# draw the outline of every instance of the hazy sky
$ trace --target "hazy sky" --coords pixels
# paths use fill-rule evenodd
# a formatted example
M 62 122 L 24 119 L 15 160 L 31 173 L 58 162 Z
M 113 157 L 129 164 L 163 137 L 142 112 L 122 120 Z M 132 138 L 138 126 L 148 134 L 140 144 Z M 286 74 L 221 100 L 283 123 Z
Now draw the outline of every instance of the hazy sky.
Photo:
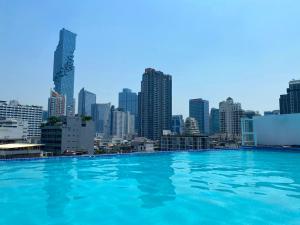
M 59 30 L 64 27 L 77 34 L 77 44 L 75 54 L 75 98 L 82 87 L 97 94 L 98 103 L 108 102 L 117 103 L 118 92 L 124 87 L 139 91 L 141 78 L 145 68 L 150 66 L 173 76 L 173 114 L 188 114 L 188 99 L 200 97 L 209 100 L 211 106 L 215 107 L 221 101 L 230 96 L 236 101 L 241 102 L 243 108 L 262 111 L 277 109 L 279 95 L 285 92 L 289 80 L 300 78 L 300 1 L 296 0 L 136 0 L 101 0 L 69 1 L 57 0 L 40 1 L 0 0 L 0 100 L 16 99 L 25 104 L 37 104 L 46 107 L 50 89 L 53 85 L 52 77 L 53 67 L 53 54 L 58 42 Z

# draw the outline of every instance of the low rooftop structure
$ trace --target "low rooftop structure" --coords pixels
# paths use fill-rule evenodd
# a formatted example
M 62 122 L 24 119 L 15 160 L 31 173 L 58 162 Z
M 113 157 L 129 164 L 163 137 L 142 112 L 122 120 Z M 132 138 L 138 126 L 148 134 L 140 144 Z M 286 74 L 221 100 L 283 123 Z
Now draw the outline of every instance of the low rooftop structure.
M 193 150 L 208 149 L 209 147 L 209 140 L 208 136 L 204 135 L 165 135 L 161 137 L 161 143 L 160 150 L 164 151 L 183 150 Z
M 13 143 L 11 144 L 4 144 L 0 145 L 0 158 L 8 159 L 11 158 L 34 157 L 39 157 L 41 154 L 41 147 L 44 145 L 40 144 L 33 144 L 17 143 Z
M 191 150 L 208 149 L 209 147 L 209 139 L 207 135 L 201 135 L 198 126 L 198 124 L 195 118 L 189 117 L 188 117 L 185 122 L 185 127 L 184 132 L 182 135 L 178 135 L 170 133 L 165 132 L 162 136 L 160 142 L 160 150 L 164 151 L 183 150 Z

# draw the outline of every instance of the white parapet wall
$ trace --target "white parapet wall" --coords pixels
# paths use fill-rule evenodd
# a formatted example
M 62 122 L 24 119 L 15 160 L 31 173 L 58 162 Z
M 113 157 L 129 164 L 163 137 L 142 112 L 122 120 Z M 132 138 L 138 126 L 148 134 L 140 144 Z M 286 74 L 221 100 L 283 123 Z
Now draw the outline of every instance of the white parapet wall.
M 289 146 L 293 145 L 300 146 L 300 113 L 295 114 L 271 115 L 268 116 L 256 117 L 253 118 L 253 125 L 254 133 L 256 136 L 257 145 L 260 146 L 262 145 L 267 146 Z

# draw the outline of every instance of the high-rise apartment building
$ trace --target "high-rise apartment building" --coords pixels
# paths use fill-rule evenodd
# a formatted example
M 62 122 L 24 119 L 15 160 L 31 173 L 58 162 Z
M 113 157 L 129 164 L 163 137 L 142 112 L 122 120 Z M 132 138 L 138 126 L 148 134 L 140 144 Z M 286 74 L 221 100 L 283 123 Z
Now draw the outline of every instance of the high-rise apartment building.
M 75 113 L 74 87 L 74 69 L 75 71 L 74 62 L 74 54 L 76 42 L 76 34 L 73 33 L 65 29 L 60 30 L 59 42 L 56 49 L 54 53 L 53 79 L 55 85 L 54 90 L 60 94 L 66 97 L 66 103 L 67 115 L 74 115 Z
M 13 100 L 8 103 L 5 101 L 0 101 L 0 118 L 8 118 L 19 119 L 24 121 L 27 122 L 28 126 L 28 138 L 39 138 L 41 134 L 41 130 L 40 128 L 42 120 L 42 106 L 26 105 L 22 105 L 17 101 Z
M 241 134 L 241 119 L 243 115 L 243 111 L 240 103 L 234 103 L 233 99 L 229 97 L 227 100 L 219 103 L 219 109 L 220 115 L 219 113 L 220 121 L 220 131 L 222 134 L 226 134 L 228 136 L 233 137 L 240 136 Z
M 219 109 L 213 108 L 211 108 L 210 113 L 210 123 L 209 121 L 210 129 L 210 134 L 216 134 L 220 132 L 220 124 L 219 113 Z
M 50 96 L 48 99 L 48 117 L 56 117 L 65 116 L 66 114 L 66 99 L 64 95 L 60 95 L 59 93 L 53 90 L 50 90 Z
M 142 133 L 142 118 L 141 120 L 142 116 L 141 118 L 142 113 L 142 109 L 141 96 L 142 96 L 140 91 L 139 93 L 138 91 L 138 111 L 136 125 L 137 125 L 136 129 L 139 136 L 143 136 L 141 135 Z
M 200 98 L 196 99 L 191 99 L 189 102 L 189 116 L 195 118 L 197 121 L 199 128 L 201 134 L 208 134 L 209 132 L 209 102 Z
M 162 134 L 163 130 L 171 130 L 172 120 L 172 77 L 154 69 L 150 68 L 145 70 L 141 84 L 140 105 L 140 113 L 139 117 L 141 136 L 154 140 L 159 140 Z
M 106 103 L 104 104 L 93 104 L 91 110 L 92 108 L 92 118 L 95 124 L 95 130 L 97 134 L 107 137 L 110 135 L 110 115 L 111 105 L 110 103 Z
M 135 119 L 135 126 L 137 130 L 138 128 L 138 121 L 137 117 L 138 113 L 138 97 L 137 93 L 131 92 L 133 91 L 127 88 L 124 88 L 119 94 L 119 108 L 124 110 L 126 112 L 130 112 L 131 115 L 134 115 Z
M 78 114 L 82 116 L 92 116 L 92 105 L 95 104 L 96 104 L 96 94 L 93 93 L 88 91 L 83 88 L 82 88 L 79 93 L 78 98 Z
M 287 88 L 287 94 L 281 95 L 280 98 L 279 102 L 280 104 L 280 114 L 287 114 L 296 113 L 300 113 L 300 80 L 293 80 L 289 82 L 289 88 Z
M 130 112 L 126 111 L 128 112 L 123 111 L 123 109 L 116 109 L 112 111 L 112 122 L 111 120 L 112 128 L 111 126 L 112 133 L 112 137 L 114 137 L 126 139 L 132 137 L 135 133 L 135 116 L 130 114 Z
M 183 133 L 184 131 L 184 123 L 183 116 L 181 115 L 173 115 L 172 118 L 172 130 L 170 130 L 174 133 L 179 135 Z

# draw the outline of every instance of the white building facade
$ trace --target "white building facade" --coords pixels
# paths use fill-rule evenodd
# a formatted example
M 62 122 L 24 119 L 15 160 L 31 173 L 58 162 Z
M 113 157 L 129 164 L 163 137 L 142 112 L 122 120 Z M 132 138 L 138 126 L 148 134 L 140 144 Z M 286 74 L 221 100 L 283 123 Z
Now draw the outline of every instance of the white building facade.
M 28 138 L 39 138 L 41 134 L 41 128 L 40 128 L 42 120 L 42 106 L 28 105 L 22 105 L 15 101 L 5 102 L 7 101 L 0 101 L 0 118 L 9 118 L 18 119 L 27 122 L 28 126 Z
M 233 137 L 242 135 L 241 134 L 241 120 L 243 113 L 243 111 L 240 103 L 234 103 L 233 99 L 229 97 L 227 100 L 219 103 L 219 110 L 220 128 L 220 132 L 225 135 Z
M 112 136 L 114 137 L 126 139 L 126 138 L 135 134 L 135 116 L 131 114 L 129 113 L 131 112 L 126 112 L 118 110 L 115 110 L 111 113 L 113 113 L 112 117 Z
M 25 121 L 17 119 L 9 118 L 7 119 L 0 119 L 0 142 L 21 141 L 26 141 L 28 137 L 28 123 Z
M 257 116 L 252 119 L 248 119 L 247 123 L 250 124 L 248 127 L 242 125 L 242 135 L 243 139 L 242 144 L 245 146 L 251 146 L 251 140 L 253 140 L 253 146 L 285 146 L 300 147 L 300 113 L 296 114 L 287 114 L 275 115 L 261 116 Z M 251 127 L 253 127 L 253 131 L 251 133 Z M 243 125 L 243 119 L 242 122 Z

